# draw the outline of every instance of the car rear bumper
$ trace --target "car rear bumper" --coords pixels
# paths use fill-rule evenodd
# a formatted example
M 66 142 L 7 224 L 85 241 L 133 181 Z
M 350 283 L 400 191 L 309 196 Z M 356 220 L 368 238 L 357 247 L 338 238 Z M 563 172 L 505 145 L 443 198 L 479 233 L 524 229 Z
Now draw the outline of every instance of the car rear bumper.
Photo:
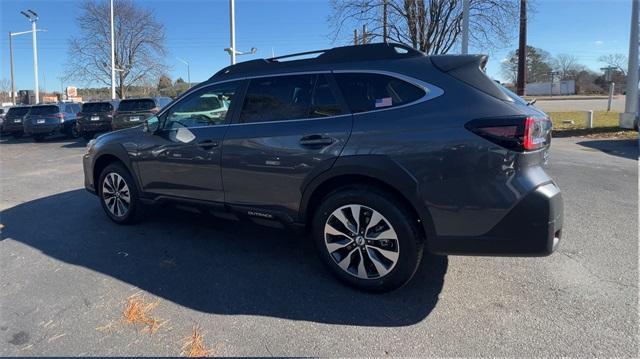
M 143 121 L 137 122 L 139 121 L 134 121 L 136 122 L 119 122 L 115 123 L 115 122 L 111 124 L 111 129 L 115 131 L 116 130 L 118 130 L 130 128 L 142 125 Z
M 24 127 L 22 122 L 18 123 L 11 122 L 7 122 L 3 123 L 2 130 L 2 132 L 7 133 L 17 133 L 22 132 L 24 131 Z
M 563 200 L 559 188 L 553 183 L 548 183 L 538 187 L 523 198 L 513 208 L 495 227 L 482 236 L 468 237 L 439 237 L 427 239 L 428 245 L 431 252 L 441 254 L 504 256 L 543 256 L 550 255 L 557 247 L 562 236 L 563 218 Z
M 105 132 L 111 130 L 111 122 L 105 121 L 99 122 L 78 122 L 78 129 L 80 133 L 88 133 Z
M 25 125 L 24 129 L 27 135 L 45 135 L 59 133 L 63 132 L 63 124 L 38 124 L 36 125 Z

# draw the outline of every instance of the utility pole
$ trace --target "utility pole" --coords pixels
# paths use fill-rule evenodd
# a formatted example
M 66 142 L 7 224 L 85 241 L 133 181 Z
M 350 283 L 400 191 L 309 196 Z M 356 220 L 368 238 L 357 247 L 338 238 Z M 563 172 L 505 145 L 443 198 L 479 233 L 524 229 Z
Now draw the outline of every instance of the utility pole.
M 357 29 L 354 29 L 354 45 L 358 45 L 358 33 Z
M 363 24 L 362 33 L 362 43 L 363 45 L 367 43 L 367 37 L 366 24 Z
M 526 0 L 520 0 L 520 16 L 519 39 L 518 60 L 517 73 L 517 77 L 516 90 L 518 95 L 521 96 L 525 94 L 526 70 L 526 59 L 527 55 L 526 50 L 526 39 L 527 21 Z
M 9 32 L 9 42 L 10 62 L 10 67 L 11 87 L 11 96 L 13 105 L 16 105 L 15 94 L 14 70 L 13 65 L 13 60 L 12 39 L 12 34 L 13 33 Z
M 619 123 L 620 127 L 627 128 L 633 128 L 638 125 L 639 117 L 638 89 L 639 77 L 639 51 L 638 46 L 640 45 L 639 32 L 640 8 L 639 0 L 632 0 L 631 21 L 630 29 L 629 48 L 626 97 L 625 102 L 625 109 L 624 113 L 620 114 Z
M 388 42 L 388 20 L 387 16 L 388 6 L 388 0 L 383 0 L 383 42 L 386 43 Z M 469 0 L 464 0 L 467 1 Z
M 236 55 L 235 32 L 235 0 L 230 0 L 230 49 L 231 63 L 233 66 L 236 62 Z
M 469 4 L 470 0 L 463 0 L 463 12 L 462 35 L 462 44 L 461 49 L 462 54 L 468 54 L 469 31 Z
M 110 0 L 110 25 L 111 47 L 111 100 L 115 100 L 116 96 L 115 81 L 115 41 L 114 36 L 114 5 L 113 0 Z

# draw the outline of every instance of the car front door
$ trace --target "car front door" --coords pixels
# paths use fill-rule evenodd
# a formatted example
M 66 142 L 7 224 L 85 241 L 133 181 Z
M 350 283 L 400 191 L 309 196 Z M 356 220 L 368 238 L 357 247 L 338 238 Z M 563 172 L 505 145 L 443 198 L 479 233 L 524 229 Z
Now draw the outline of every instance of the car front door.
M 152 134 L 145 135 L 138 152 L 137 162 L 143 191 L 150 194 L 216 202 L 224 202 L 224 197 L 220 169 L 221 145 L 235 106 L 234 99 L 242 82 L 229 82 L 205 87 L 186 96 L 161 115 L 159 120 L 160 128 Z
M 303 184 L 306 179 L 331 167 L 341 152 L 348 138 L 352 125 L 352 117 L 338 97 L 329 74 L 303 74 L 250 79 L 237 122 L 230 126 L 223 143 L 222 167 L 226 204 L 239 206 L 248 212 L 263 216 L 262 210 L 295 215 L 299 206 Z

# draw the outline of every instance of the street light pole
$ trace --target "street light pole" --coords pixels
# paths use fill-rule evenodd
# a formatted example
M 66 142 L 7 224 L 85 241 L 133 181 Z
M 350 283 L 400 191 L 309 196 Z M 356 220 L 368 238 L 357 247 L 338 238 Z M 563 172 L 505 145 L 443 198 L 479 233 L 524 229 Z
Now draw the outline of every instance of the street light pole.
M 231 63 L 233 66 L 236 62 L 236 55 L 235 32 L 235 2 L 234 0 L 230 0 L 230 47 Z
M 189 88 L 191 88 L 190 73 L 190 67 L 189 63 L 185 60 L 180 58 L 176 58 L 180 61 L 186 65 L 187 69 L 187 73 Z
M 39 92 L 38 69 L 37 42 L 37 33 L 36 23 L 39 17 L 35 12 L 29 9 L 27 12 L 23 11 L 20 12 L 31 22 L 32 28 L 31 32 L 32 32 L 33 57 L 34 71 L 34 80 L 35 86 L 34 90 L 35 96 L 35 103 L 38 104 L 39 102 Z
M 111 100 L 115 100 L 116 96 L 115 83 L 115 54 L 114 31 L 114 7 L 113 0 L 110 0 L 110 25 L 111 47 Z
M 37 42 L 36 25 L 37 17 L 31 21 L 32 27 L 32 36 L 33 54 L 34 68 L 35 90 L 35 103 L 38 104 L 39 102 L 39 90 L 38 67 L 38 63 Z
M 9 32 L 9 42 L 10 62 L 10 67 L 11 87 L 11 92 L 12 104 L 14 105 L 16 104 L 15 97 L 15 88 L 14 75 L 13 60 L 12 39 L 12 34 L 13 33 Z
M 638 91 L 639 75 L 639 48 L 640 43 L 639 34 L 639 25 L 640 17 L 639 0 L 632 0 L 631 20 L 629 46 L 627 85 L 625 104 L 625 112 L 620 114 L 619 123 L 620 127 L 627 128 L 634 128 L 634 125 L 637 126 L 639 119 L 638 109 L 639 95 Z
M 470 0 L 463 0 L 463 12 L 462 35 L 462 54 L 468 54 L 469 29 L 469 4 Z

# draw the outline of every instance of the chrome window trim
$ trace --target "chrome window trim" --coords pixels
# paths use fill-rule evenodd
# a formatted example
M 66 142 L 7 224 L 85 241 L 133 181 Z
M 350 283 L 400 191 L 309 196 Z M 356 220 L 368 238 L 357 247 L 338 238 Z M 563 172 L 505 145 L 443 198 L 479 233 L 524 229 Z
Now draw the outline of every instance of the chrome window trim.
M 340 115 L 323 117 L 313 118 L 307 118 L 287 120 L 268 121 L 260 122 L 236 123 L 225 124 L 206 126 L 188 127 L 189 130 L 194 129 L 210 128 L 215 127 L 232 126 L 255 125 L 269 124 L 297 122 L 322 120 L 338 118 L 345 117 L 354 115 L 351 113 L 347 113 L 349 114 L 344 114 Z M 166 131 L 170 131 L 177 130 L 177 128 L 170 129 L 163 129 Z
M 426 93 L 423 97 L 406 104 L 360 112 L 344 114 L 332 116 L 313 118 L 304 118 L 272 121 L 239 123 L 230 123 L 208 126 L 191 127 L 188 129 L 195 129 L 226 126 L 232 126 L 261 124 L 308 121 L 320 120 L 330 118 L 336 118 L 382 111 L 398 109 L 414 105 L 434 99 L 444 94 L 444 90 L 437 86 L 405 75 L 390 71 L 380 70 L 354 69 L 346 69 L 344 70 L 328 70 L 306 71 L 282 73 L 240 77 L 218 81 L 193 88 L 184 93 L 180 101 L 195 92 L 208 87 L 235 81 L 244 81 L 259 78 L 314 74 L 349 73 L 365 73 L 385 75 L 407 82 L 422 89 Z M 158 114 L 158 117 L 162 116 L 179 102 L 175 102 Z

